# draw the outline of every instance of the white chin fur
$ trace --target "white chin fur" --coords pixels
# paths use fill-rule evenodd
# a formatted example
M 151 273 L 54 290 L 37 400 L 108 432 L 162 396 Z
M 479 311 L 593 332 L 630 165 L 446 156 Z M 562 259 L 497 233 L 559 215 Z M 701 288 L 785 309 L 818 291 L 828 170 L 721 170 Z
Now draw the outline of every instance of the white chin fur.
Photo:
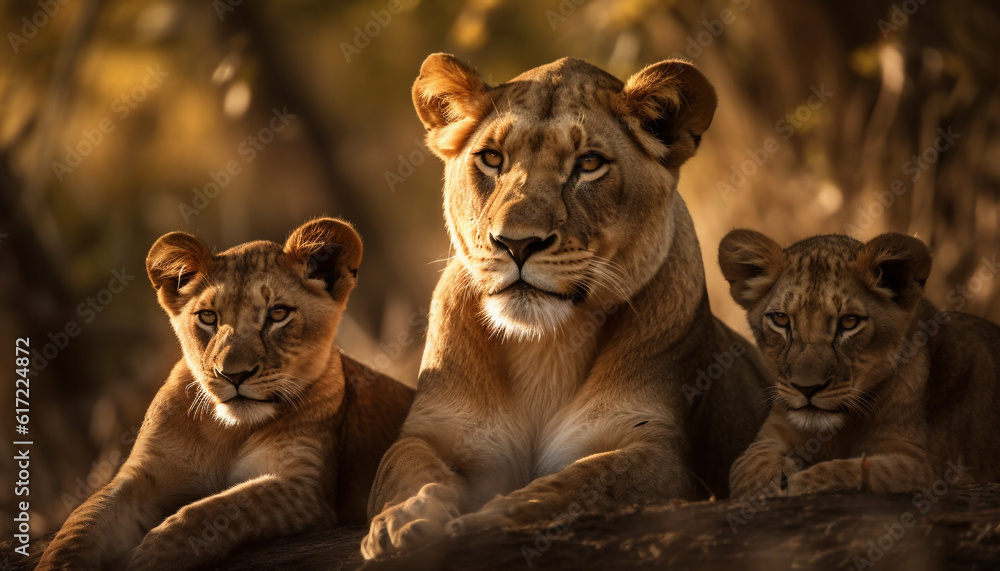
M 242 402 L 234 404 L 219 403 L 214 406 L 215 417 L 224 425 L 229 427 L 242 426 L 256 426 L 272 418 L 276 412 L 276 406 L 272 403 L 253 403 Z
M 483 303 L 483 310 L 494 330 L 503 337 L 516 340 L 539 339 L 557 333 L 565 322 L 570 318 L 573 312 L 572 302 L 541 294 L 502 293 L 486 297 Z
M 787 413 L 787 417 L 791 423 L 801 430 L 816 432 L 823 430 L 828 432 L 840 429 L 844 424 L 845 421 L 842 414 L 811 411 L 798 411 L 794 410 Z

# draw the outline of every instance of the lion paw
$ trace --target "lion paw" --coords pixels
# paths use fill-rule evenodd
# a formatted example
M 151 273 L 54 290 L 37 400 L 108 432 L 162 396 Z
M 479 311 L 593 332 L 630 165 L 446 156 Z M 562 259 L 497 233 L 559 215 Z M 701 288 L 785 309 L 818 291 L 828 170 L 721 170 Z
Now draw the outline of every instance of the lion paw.
M 734 498 L 767 497 L 786 496 L 789 476 L 783 471 L 776 473 L 761 474 L 754 477 L 750 477 L 734 478 L 731 482 L 730 496 Z
M 457 504 L 457 495 L 453 490 L 439 484 L 431 483 L 422 487 L 418 494 L 399 504 L 388 508 L 373 518 L 369 532 L 362 541 L 361 550 L 364 559 L 375 559 L 429 544 L 445 535 L 445 525 L 458 515 Z
M 485 529 L 499 529 L 528 526 L 551 520 L 562 521 L 575 518 L 580 513 L 581 509 L 560 510 L 563 503 L 557 494 L 539 494 L 529 498 L 513 495 L 496 497 L 477 511 L 457 518 L 448 524 L 447 530 L 452 536 Z
M 862 479 L 860 466 L 864 460 L 860 459 L 841 459 L 822 462 L 789 476 L 787 484 L 786 495 L 799 495 L 811 492 L 819 492 L 841 490 L 861 490 Z

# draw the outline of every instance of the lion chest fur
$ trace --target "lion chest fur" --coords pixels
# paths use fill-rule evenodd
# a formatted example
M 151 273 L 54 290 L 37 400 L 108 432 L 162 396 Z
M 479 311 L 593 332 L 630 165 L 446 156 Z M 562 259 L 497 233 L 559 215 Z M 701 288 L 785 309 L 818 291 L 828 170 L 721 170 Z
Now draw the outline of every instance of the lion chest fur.
M 377 557 L 453 530 L 525 524 L 559 513 L 612 510 L 653 499 L 693 497 L 699 463 L 693 442 L 700 433 L 719 459 L 710 486 L 723 492 L 732 448 L 748 442 L 761 417 L 750 402 L 761 384 L 751 361 L 734 362 L 711 394 L 694 406 L 684 399 L 683 382 L 695 379 L 698 367 L 735 340 L 730 332 L 715 325 L 708 307 L 698 243 L 686 206 L 676 191 L 680 166 L 693 155 L 714 114 L 716 98 L 709 81 L 686 62 L 668 61 L 646 68 L 624 82 L 583 61 L 565 58 L 529 71 L 501 85 L 489 87 L 476 72 L 453 57 L 437 53 L 426 60 L 413 89 L 414 105 L 428 133 L 428 147 L 445 162 L 444 211 L 454 253 L 435 291 L 416 397 L 399 438 L 383 459 L 369 505 L 372 527 L 361 548 L 366 558 Z M 731 422 L 699 425 L 694 417 L 710 419 L 726 415 Z
M 464 509 L 472 509 L 496 494 L 511 492 L 589 456 L 620 449 L 639 442 L 677 441 L 688 414 L 680 385 L 694 375 L 650 340 L 650 335 L 680 339 L 686 328 L 659 329 L 639 328 L 638 322 L 661 322 L 668 315 L 688 323 L 701 319 L 696 299 L 667 294 L 677 288 L 675 265 L 696 255 L 692 239 L 674 240 L 675 247 L 645 291 L 633 301 L 642 310 L 616 306 L 578 310 L 557 334 L 536 339 L 503 339 L 485 325 L 477 298 L 455 294 L 462 288 L 462 269 L 457 261 L 446 271 L 435 297 L 417 397 L 402 433 L 426 439 L 449 465 L 467 481 L 471 493 Z M 713 327 L 697 328 L 705 343 L 695 343 L 700 349 L 717 344 Z M 655 310 L 647 310 L 652 299 L 674 299 Z M 741 385 L 728 390 L 750 398 Z M 732 368 L 744 374 L 742 362 Z
M 524 341 L 513 344 L 506 356 L 510 386 L 508 396 L 511 411 L 522 418 L 518 425 L 523 431 L 524 445 L 521 449 L 522 462 L 526 464 L 518 473 L 527 475 L 522 485 L 533 479 L 558 471 L 580 456 L 577 447 L 584 444 L 585 437 L 573 426 L 567 426 L 566 419 L 573 416 L 579 409 L 574 400 L 585 380 L 595 352 L 596 340 L 593 334 L 579 340 L 579 347 L 570 347 L 558 341 L 554 343 Z M 570 446 L 571 432 L 576 434 L 577 446 Z
M 450 390 L 448 397 L 422 398 L 414 402 L 418 413 L 408 417 L 405 432 L 432 435 L 443 456 L 469 478 L 471 485 L 483 499 L 519 488 L 536 478 L 556 472 L 578 458 L 591 440 L 587 435 L 597 427 L 588 428 L 575 421 L 586 407 L 580 396 L 586 390 L 588 374 L 596 352 L 596 335 L 576 337 L 572 345 L 559 338 L 514 341 L 484 340 L 502 349 L 488 375 L 470 379 L 472 395 L 460 395 Z

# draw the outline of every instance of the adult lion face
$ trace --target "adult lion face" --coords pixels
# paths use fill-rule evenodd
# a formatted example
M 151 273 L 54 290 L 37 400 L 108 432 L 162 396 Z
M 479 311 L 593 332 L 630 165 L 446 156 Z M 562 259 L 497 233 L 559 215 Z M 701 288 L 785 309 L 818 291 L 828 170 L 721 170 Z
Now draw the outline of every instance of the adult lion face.
M 477 73 L 450 55 L 436 54 L 426 59 L 412 90 L 415 107 L 428 132 L 428 147 L 446 162 L 445 214 L 453 246 L 466 271 L 468 286 L 482 301 L 482 308 L 492 326 L 506 337 L 539 337 L 559 330 L 579 309 L 628 300 L 652 277 L 667 255 L 673 230 L 670 213 L 679 166 L 694 154 L 702 133 L 709 127 L 716 105 L 714 89 L 690 64 L 670 60 L 648 67 L 624 82 L 581 60 L 565 59 L 531 70 L 502 85 L 491 87 Z

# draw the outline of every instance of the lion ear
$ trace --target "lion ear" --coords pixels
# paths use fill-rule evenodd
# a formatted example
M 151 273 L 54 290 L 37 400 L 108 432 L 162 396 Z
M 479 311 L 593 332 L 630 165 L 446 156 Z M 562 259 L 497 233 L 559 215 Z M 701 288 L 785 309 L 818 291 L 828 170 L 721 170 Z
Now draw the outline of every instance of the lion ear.
M 146 259 L 146 270 L 153 287 L 157 290 L 159 303 L 170 315 L 175 315 L 183 305 L 183 296 L 180 291 L 199 274 L 203 274 L 211 265 L 212 255 L 207 246 L 195 236 L 181 232 L 171 232 L 158 239 L 151 248 Z
M 748 310 L 761 299 L 771 289 L 785 264 L 786 258 L 779 245 L 767 236 L 755 231 L 743 229 L 729 231 L 719 245 L 719 262 L 723 275 L 730 285 L 731 296 L 739 305 Z
M 679 60 L 667 60 L 647 67 L 628 78 L 621 95 L 622 115 L 629 128 L 649 152 L 669 168 L 677 168 L 695 154 L 702 135 L 711 124 L 718 103 L 714 88 L 704 75 L 689 63 Z
M 925 282 L 929 275 L 932 263 L 930 252 L 926 245 L 919 239 L 897 233 L 885 233 L 874 238 L 863 246 L 856 260 L 861 274 L 870 288 L 906 309 L 913 307 L 923 294 Z
M 479 73 L 450 54 L 435 53 L 425 59 L 412 89 L 412 98 L 418 115 L 428 133 L 427 142 L 430 149 L 441 158 L 448 158 L 458 153 L 480 120 L 491 107 L 488 93 L 490 89 Z
M 334 218 L 320 218 L 311 221 L 294 230 L 285 243 L 284 252 L 298 264 L 302 264 L 304 278 L 322 280 L 325 284 L 324 288 L 337 301 L 344 301 L 356 285 L 358 269 L 362 258 L 362 244 L 360 236 L 349 223 Z

